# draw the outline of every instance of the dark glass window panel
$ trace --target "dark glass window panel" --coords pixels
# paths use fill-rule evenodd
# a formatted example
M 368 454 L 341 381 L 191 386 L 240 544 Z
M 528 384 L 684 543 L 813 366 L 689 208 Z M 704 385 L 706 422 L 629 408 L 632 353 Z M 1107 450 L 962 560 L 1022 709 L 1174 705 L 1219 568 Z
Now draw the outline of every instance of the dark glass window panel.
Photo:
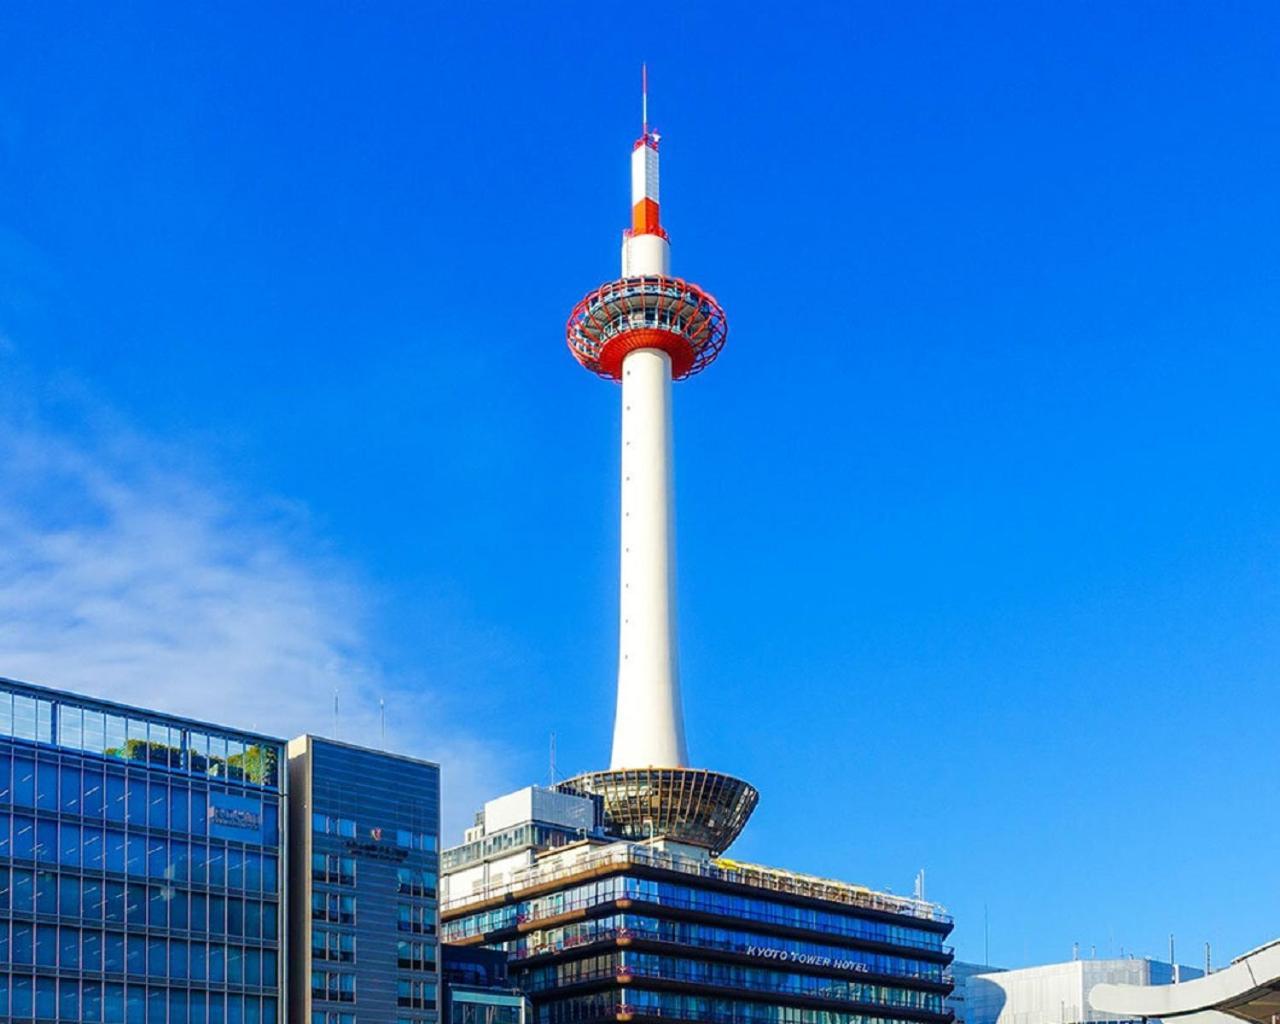
M 108 820 L 116 822 L 124 822 L 126 818 L 127 798 L 126 780 L 123 776 L 107 773 L 105 780 L 105 787 L 106 797 L 105 812 Z
M 101 921 L 103 917 L 103 900 L 104 894 L 103 883 L 95 879 L 88 878 L 83 880 L 82 891 L 82 917 L 89 921 Z
M 88 1024 L 99 1024 L 102 1019 L 102 987 L 99 982 L 85 981 L 82 987 L 82 1006 L 83 1020 Z
M 79 982 L 73 979 L 64 979 L 59 981 L 58 986 L 59 990 L 58 1007 L 59 1016 L 65 1021 L 78 1021 L 80 1017 Z
M 0 804 L 9 804 L 12 800 L 12 784 L 11 780 L 12 760 L 11 755 L 7 752 L 0 752 Z M 4 701 L 4 695 L 0 695 L 0 701 Z
M 188 993 L 182 990 L 169 990 L 169 1009 L 168 1024 L 188 1024 Z
M 274 855 L 266 854 L 262 860 L 262 889 L 269 894 L 276 894 L 279 888 L 278 867 L 278 861 Z
M 58 846 L 57 829 L 57 822 L 38 818 L 36 825 L 35 858 L 38 861 L 51 864 L 56 862 Z
M 147 886 L 139 883 L 128 883 L 126 893 L 126 921 L 131 925 L 145 926 L 148 898 Z
M 56 915 L 58 903 L 57 896 L 57 878 L 55 873 L 50 871 L 37 871 L 36 876 L 36 912 L 39 914 Z
M 183 786 L 175 785 L 170 791 L 170 814 L 171 828 L 175 831 L 187 831 L 189 827 L 189 790 Z
M 210 982 L 220 983 L 225 982 L 225 947 L 216 943 L 211 943 L 208 948 L 208 973 Z
M 151 927 L 168 927 L 169 921 L 169 900 L 172 890 L 163 886 L 150 886 L 148 919 Z
M 35 807 L 35 765 L 33 760 L 27 757 L 15 756 L 13 760 L 13 800 L 16 805 L 24 807 Z
M 83 829 L 83 865 L 88 870 L 101 870 L 104 865 L 104 849 L 103 828 L 90 826 Z
M 214 935 L 226 935 L 226 898 L 218 896 L 209 896 L 209 918 L 208 931 Z
M 147 841 L 145 836 L 131 833 L 126 836 L 126 872 L 131 875 L 141 876 L 146 874 L 146 865 Z
M 126 1024 L 146 1024 L 145 1015 L 145 987 L 137 984 L 131 984 L 126 988 L 125 1005 L 125 1018 Z
M 168 852 L 167 843 L 165 839 L 152 836 L 147 839 L 147 872 L 150 878 L 161 879 L 168 877 Z
M 190 850 L 190 862 L 191 882 L 199 884 L 206 883 L 207 875 L 208 847 L 202 843 L 192 843 Z
M 33 979 L 29 977 L 18 976 L 13 978 L 11 982 L 11 1014 L 16 1019 L 29 1019 L 33 1011 Z
M 262 904 L 256 900 L 246 900 L 244 907 L 244 933 L 247 938 L 260 938 L 262 933 Z
M 56 967 L 58 951 L 58 930 L 56 926 L 42 924 L 37 926 L 35 940 L 35 959 L 38 966 Z
M 10 906 L 11 888 L 11 876 L 10 869 L 6 867 L 0 867 L 0 913 L 8 911 Z
M 268 846 L 277 846 L 279 842 L 279 813 L 278 804 L 268 799 L 264 802 L 263 815 L 263 830 L 264 844 Z
M 191 831 L 197 835 L 205 835 L 207 830 L 207 792 L 197 789 L 192 791 L 191 798 Z
M 112 932 L 107 932 L 105 936 L 104 948 L 105 970 L 110 973 L 123 973 L 125 969 L 125 938 L 122 933 Z
M 170 965 L 169 970 L 170 976 L 176 979 L 187 979 L 189 967 L 188 945 L 185 941 L 175 940 L 170 941 Z
M 37 762 L 36 783 L 36 808 L 57 811 L 59 802 L 57 772 L 57 764 L 46 760 L 41 760 Z
M 187 931 L 189 927 L 189 916 L 188 893 L 183 890 L 174 890 L 170 898 L 170 929 Z
M 81 814 L 81 807 L 82 774 L 79 769 L 68 765 L 63 765 L 60 770 L 60 791 L 61 809 L 64 813 Z
M 226 883 L 228 888 L 240 890 L 245 889 L 244 874 L 244 852 L 237 848 L 229 848 L 226 855 L 227 868 Z
M 61 875 L 58 881 L 59 897 L 59 914 L 65 918 L 78 918 L 80 914 L 81 882 L 79 878 L 73 876 Z
M 33 963 L 34 951 L 34 933 L 32 925 L 24 922 L 14 922 L 12 928 L 11 951 L 12 963 L 19 965 L 29 965 Z
M 35 1013 L 38 1018 L 50 1020 L 56 1018 L 56 1008 L 57 986 L 55 978 L 46 977 L 37 977 L 35 987 Z
M 104 984 L 103 998 L 103 1018 L 104 1024 L 122 1024 L 125 1018 L 124 1003 L 125 990 L 123 984 L 113 983 Z
M 85 930 L 82 934 L 82 950 L 83 968 L 88 973 L 96 973 L 102 969 L 102 933 L 94 930 Z
M 232 945 L 227 947 L 226 954 L 226 976 L 228 984 L 240 985 L 244 983 L 243 964 L 242 951 L 240 947 Z
M 204 981 L 207 977 L 207 946 L 201 942 L 190 943 L 190 976 L 193 981 Z
M 108 881 L 105 885 L 105 896 L 106 920 L 115 923 L 123 923 L 126 919 L 126 889 L 123 883 Z
M 226 848 L 216 845 L 211 845 L 208 852 L 207 867 L 208 881 L 211 886 L 226 886 Z
M 198 933 L 205 933 L 208 929 L 208 896 L 198 893 L 192 893 L 191 898 L 190 929 Z
M 83 775 L 83 787 L 82 814 L 86 817 L 92 819 L 101 819 L 104 813 L 105 793 L 102 769 L 91 766 L 85 769 Z
M 127 782 L 127 820 L 129 824 L 137 826 L 145 826 L 147 818 L 147 808 L 148 802 L 146 781 L 144 777 L 129 775 Z
M 274 903 L 264 903 L 262 911 L 262 933 L 264 939 L 274 940 L 278 938 L 278 905 Z
M 182 883 L 187 881 L 190 868 L 190 846 L 181 840 L 171 839 L 169 841 L 171 864 L 171 872 L 169 876 L 174 881 Z
M 62 865 L 70 867 L 79 867 L 83 844 L 80 827 L 74 824 L 64 823 L 59 828 L 60 836 L 59 861 Z
M 238 937 L 244 935 L 244 900 L 235 898 L 227 899 L 227 934 Z
M 149 798 L 148 821 L 153 828 L 167 828 L 169 815 L 169 791 L 167 785 L 152 781 L 149 790 Z
M 164 939 L 154 938 L 148 940 L 148 974 L 152 977 L 161 978 L 165 977 L 168 971 L 167 943 Z
M 126 972 L 131 975 L 144 976 L 146 971 L 146 940 L 143 936 L 130 933 L 125 936 L 126 956 Z
M 262 874 L 262 855 L 248 851 L 245 856 L 245 869 L 244 888 L 251 893 L 256 893 L 262 890 L 263 879 Z
M 27 860 L 35 859 L 36 832 L 34 819 L 16 814 L 13 818 L 13 855 L 17 858 Z
M 11 842 L 13 815 L 6 810 L 0 810 L 0 859 L 7 859 L 14 855 Z

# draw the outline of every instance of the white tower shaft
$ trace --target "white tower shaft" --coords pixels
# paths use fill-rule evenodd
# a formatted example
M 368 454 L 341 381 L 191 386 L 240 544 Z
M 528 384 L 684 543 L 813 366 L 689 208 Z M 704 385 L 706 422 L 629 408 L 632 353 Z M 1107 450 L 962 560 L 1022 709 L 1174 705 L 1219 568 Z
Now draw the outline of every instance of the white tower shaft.
M 680 767 L 687 764 L 676 638 L 674 539 L 674 505 L 671 404 L 672 364 L 670 355 L 659 348 L 642 348 L 628 354 L 622 362 L 621 565 L 619 671 L 611 768 Z M 623 243 L 622 272 L 624 277 L 669 274 L 669 244 L 657 230 L 657 151 L 646 139 L 632 154 L 632 195 L 636 226 L 643 230 L 630 233 Z M 646 231 L 644 207 L 652 205 L 652 231 Z
M 622 374 L 622 484 L 620 634 L 617 702 L 611 768 L 679 767 L 687 764 L 676 640 L 671 398 L 671 356 L 659 349 L 640 349 L 625 357 Z

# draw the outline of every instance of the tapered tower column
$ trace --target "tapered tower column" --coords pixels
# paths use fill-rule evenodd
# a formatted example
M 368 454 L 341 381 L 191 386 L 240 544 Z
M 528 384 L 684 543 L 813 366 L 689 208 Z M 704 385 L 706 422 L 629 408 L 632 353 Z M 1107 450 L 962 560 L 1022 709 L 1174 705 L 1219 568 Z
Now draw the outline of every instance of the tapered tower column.
M 611 767 L 680 766 L 687 763 L 678 670 L 676 634 L 671 394 L 671 356 L 661 349 L 645 348 L 630 353 L 622 364 L 621 548 L 620 637 L 617 698 Z
M 648 128 L 647 87 L 643 90 L 642 133 L 631 151 L 631 226 L 624 232 L 621 252 L 622 276 L 593 290 L 574 307 L 566 326 L 566 340 L 575 358 L 593 373 L 621 383 L 622 417 L 619 648 L 617 699 L 610 770 L 582 774 L 560 784 L 561 789 L 600 796 L 607 824 L 615 834 L 634 839 L 668 839 L 718 852 L 730 846 L 757 804 L 755 787 L 724 773 L 688 767 L 677 652 L 672 417 L 672 382 L 698 373 L 716 359 L 727 337 L 724 309 L 703 288 L 671 275 L 669 237 L 661 224 L 659 189 L 659 135 Z

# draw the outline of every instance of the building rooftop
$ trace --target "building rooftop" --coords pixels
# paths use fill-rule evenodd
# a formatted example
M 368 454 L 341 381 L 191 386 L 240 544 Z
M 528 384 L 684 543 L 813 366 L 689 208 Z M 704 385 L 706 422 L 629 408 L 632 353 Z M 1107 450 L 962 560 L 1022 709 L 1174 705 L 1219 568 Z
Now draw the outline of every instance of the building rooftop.
M 780 869 L 739 862 L 723 858 L 707 861 L 670 854 L 640 843 L 618 842 L 602 846 L 579 844 L 542 859 L 538 863 L 513 873 L 509 878 L 449 899 L 442 906 L 443 913 L 455 913 L 479 904 L 501 900 L 514 889 L 529 890 L 553 888 L 574 877 L 596 875 L 611 869 L 641 866 L 795 896 L 845 904 L 856 908 L 909 916 L 950 926 L 952 919 L 939 904 L 877 891 L 861 886 Z

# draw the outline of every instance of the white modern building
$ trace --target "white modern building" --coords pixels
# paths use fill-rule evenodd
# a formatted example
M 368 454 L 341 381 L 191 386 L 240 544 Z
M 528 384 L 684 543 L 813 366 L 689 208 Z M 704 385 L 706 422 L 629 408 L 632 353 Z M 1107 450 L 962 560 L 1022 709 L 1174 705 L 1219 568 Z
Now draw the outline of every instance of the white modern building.
M 1170 985 L 1176 976 L 1183 980 L 1200 977 L 1202 971 L 1186 966 L 1173 967 L 1169 963 L 1148 959 L 1125 958 L 1121 959 L 1081 959 L 1014 970 L 972 975 L 964 980 L 963 1000 L 966 1024 L 1077 1024 L 1134 1019 L 1123 1014 L 1110 1013 L 1093 1009 L 1088 998 L 1090 991 L 1098 984 L 1121 984 L 1144 987 Z

